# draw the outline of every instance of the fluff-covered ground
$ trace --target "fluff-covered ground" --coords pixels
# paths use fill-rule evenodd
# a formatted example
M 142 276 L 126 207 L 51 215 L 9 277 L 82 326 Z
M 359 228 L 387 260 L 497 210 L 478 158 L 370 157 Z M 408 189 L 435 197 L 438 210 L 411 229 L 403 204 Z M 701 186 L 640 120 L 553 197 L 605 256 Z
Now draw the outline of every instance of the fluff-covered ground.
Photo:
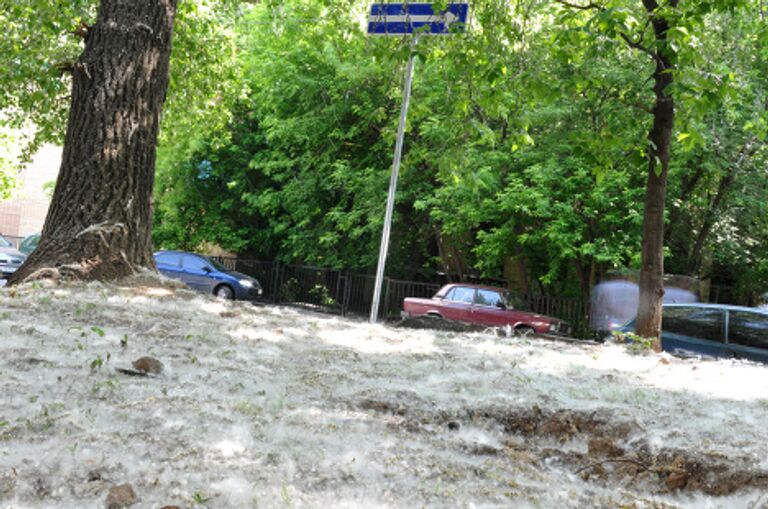
M 621 345 L 584 345 L 540 339 L 503 338 L 490 333 L 457 333 L 399 328 L 280 307 L 225 302 L 180 289 L 142 286 L 140 282 L 128 286 L 88 285 L 32 285 L 0 289 L 0 508 L 102 508 L 114 485 L 130 484 L 137 497 L 132 507 L 320 507 L 715 508 L 768 508 L 768 367 L 748 362 L 683 360 L 662 354 L 632 355 Z M 165 366 L 159 375 L 134 376 L 131 362 L 145 355 L 158 360 Z

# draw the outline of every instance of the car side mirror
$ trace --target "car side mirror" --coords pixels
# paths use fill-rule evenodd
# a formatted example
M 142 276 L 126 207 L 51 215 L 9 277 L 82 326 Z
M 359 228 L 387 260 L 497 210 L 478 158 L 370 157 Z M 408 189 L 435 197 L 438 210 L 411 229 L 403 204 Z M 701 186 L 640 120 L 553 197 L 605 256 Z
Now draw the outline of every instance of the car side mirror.
M 205 266 L 203 269 L 203 270 L 205 273 L 209 273 L 212 272 L 213 269 L 209 266 Z
M 496 302 L 496 307 L 502 309 L 507 309 L 507 305 L 502 301 L 500 300 Z

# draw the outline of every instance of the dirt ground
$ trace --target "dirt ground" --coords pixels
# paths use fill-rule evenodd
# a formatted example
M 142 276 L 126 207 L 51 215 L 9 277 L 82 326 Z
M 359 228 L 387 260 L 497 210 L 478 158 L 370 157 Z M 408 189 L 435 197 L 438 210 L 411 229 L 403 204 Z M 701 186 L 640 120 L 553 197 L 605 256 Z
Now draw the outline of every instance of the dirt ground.
M 554 463 L 579 475 L 583 480 L 596 482 L 608 487 L 612 485 L 642 485 L 660 494 L 673 491 L 698 492 L 713 496 L 723 496 L 750 489 L 768 489 L 768 472 L 757 468 L 749 457 L 729 457 L 719 454 L 706 454 L 671 448 L 656 449 L 653 453 L 643 435 L 643 430 L 637 423 L 630 420 L 618 420 L 605 412 L 551 411 L 534 406 L 530 408 L 488 408 L 468 409 L 459 413 L 439 412 L 427 413 L 419 409 L 411 409 L 401 402 L 408 399 L 399 394 L 396 400 L 362 399 L 359 403 L 359 408 L 398 418 L 391 425 L 418 432 L 432 432 L 437 428 L 446 433 L 456 432 L 468 423 L 486 428 L 501 428 L 507 438 L 501 448 L 479 445 L 468 450 L 471 454 L 506 456 L 511 461 L 522 461 L 537 464 Z M 585 453 L 557 447 L 576 440 L 587 441 L 589 450 Z
M 680 359 L 661 354 L 636 355 L 622 345 L 571 342 L 532 337 L 512 337 L 490 330 L 393 327 L 287 308 L 224 302 L 172 287 L 36 285 L 0 290 L 0 437 L 0 509 L 102 508 L 118 500 L 135 509 L 174 506 L 187 508 L 316 507 L 388 509 L 406 507 L 465 508 L 748 509 L 768 509 L 768 371 L 765 366 L 741 361 Z

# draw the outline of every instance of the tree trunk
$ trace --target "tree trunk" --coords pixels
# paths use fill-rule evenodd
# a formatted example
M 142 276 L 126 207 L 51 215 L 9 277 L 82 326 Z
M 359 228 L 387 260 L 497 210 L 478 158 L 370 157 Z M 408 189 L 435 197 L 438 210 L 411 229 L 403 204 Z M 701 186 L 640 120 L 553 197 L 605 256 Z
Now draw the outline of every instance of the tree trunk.
M 438 256 L 441 262 L 444 272 L 446 276 L 446 283 L 452 283 L 453 281 L 448 256 L 446 252 L 443 244 L 443 240 L 441 232 L 438 226 L 433 226 L 434 233 L 437 246 L 438 250 Z
M 154 268 L 151 240 L 152 194 L 159 120 L 168 85 L 171 39 L 177 0 L 101 0 L 96 24 L 85 35 L 85 50 L 73 67 L 71 104 L 60 172 L 39 245 L 9 283 L 44 277 L 90 280 L 110 280 L 128 275 L 143 267 Z
M 703 251 L 705 243 L 711 232 L 720 213 L 720 209 L 722 202 L 729 191 L 735 179 L 735 168 L 731 168 L 720 180 L 716 194 L 710 202 L 693 246 L 688 259 L 688 274 L 702 276 L 702 267 Z
M 664 211 L 671 142 L 675 118 L 674 101 L 668 89 L 673 82 L 673 50 L 669 47 L 667 38 L 669 27 L 668 20 L 657 12 L 659 6 L 655 0 L 643 0 L 643 4 L 648 12 L 654 31 L 657 49 L 652 52 L 656 63 L 655 71 L 653 75 L 654 83 L 655 103 L 653 111 L 653 125 L 648 137 L 650 143 L 647 185 L 643 225 L 642 262 L 640 273 L 638 314 L 636 331 L 641 337 L 655 338 L 654 349 L 659 350 L 664 289 L 663 285 L 664 267 L 663 249 L 664 245 Z M 677 8 L 678 0 L 670 0 L 669 7 Z

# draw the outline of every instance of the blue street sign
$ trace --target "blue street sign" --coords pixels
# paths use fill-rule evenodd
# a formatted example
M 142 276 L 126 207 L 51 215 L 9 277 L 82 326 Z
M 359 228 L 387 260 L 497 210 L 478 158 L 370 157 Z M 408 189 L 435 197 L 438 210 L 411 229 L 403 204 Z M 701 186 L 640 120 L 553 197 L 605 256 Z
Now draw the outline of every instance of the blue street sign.
M 431 3 L 384 3 L 372 5 L 368 22 L 368 33 L 375 35 L 402 35 L 415 33 L 429 35 L 443 35 L 462 30 L 467 21 L 468 3 L 450 3 L 444 11 L 435 12 Z

